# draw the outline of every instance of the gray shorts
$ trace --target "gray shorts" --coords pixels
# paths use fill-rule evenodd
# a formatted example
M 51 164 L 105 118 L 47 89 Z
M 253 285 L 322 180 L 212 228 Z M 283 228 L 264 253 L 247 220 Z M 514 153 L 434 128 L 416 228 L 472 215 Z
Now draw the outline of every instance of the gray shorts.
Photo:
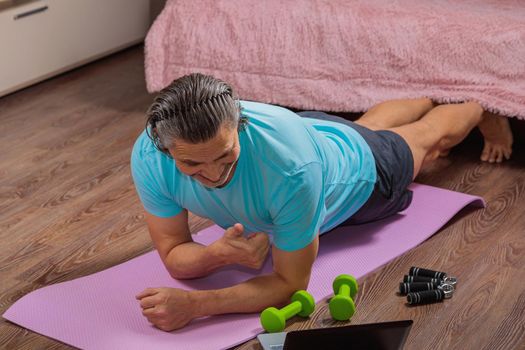
M 375 221 L 388 217 L 406 209 L 412 201 L 412 191 L 407 188 L 412 183 L 414 162 L 412 153 L 406 141 L 396 133 L 386 130 L 373 131 L 343 118 L 316 111 L 308 111 L 297 113 L 303 117 L 332 121 L 345 124 L 357 131 L 365 140 L 371 149 L 376 163 L 377 179 L 373 192 L 365 204 L 340 226 L 352 225 Z

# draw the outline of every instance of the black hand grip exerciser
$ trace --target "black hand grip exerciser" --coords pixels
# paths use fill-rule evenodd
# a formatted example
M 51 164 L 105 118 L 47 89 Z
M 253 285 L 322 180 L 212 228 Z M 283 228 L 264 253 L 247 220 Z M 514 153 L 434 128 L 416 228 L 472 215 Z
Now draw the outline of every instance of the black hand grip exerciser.
M 442 284 L 443 281 L 438 279 L 433 278 L 424 276 L 415 276 L 405 275 L 403 279 L 404 284 L 405 283 L 424 282 L 428 282 L 438 284 Z
M 430 282 L 417 282 L 413 283 L 400 283 L 399 286 L 399 290 L 400 294 L 405 295 L 412 292 L 426 291 L 431 290 L 437 289 L 438 285 Z
M 408 304 L 413 305 L 419 305 L 432 303 L 442 301 L 445 297 L 445 293 L 440 289 L 434 289 L 434 290 L 418 292 L 410 293 L 407 296 L 407 300 Z
M 443 280 L 447 275 L 445 272 L 436 271 L 422 268 L 418 267 L 411 267 L 409 271 L 409 275 L 414 276 L 424 276 Z

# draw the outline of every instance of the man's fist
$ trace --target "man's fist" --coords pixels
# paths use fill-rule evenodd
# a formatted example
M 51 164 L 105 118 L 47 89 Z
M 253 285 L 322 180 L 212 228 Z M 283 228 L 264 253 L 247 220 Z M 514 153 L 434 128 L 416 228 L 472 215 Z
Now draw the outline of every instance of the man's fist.
M 171 288 L 148 288 L 136 296 L 136 299 L 140 301 L 143 316 L 147 318 L 149 322 L 158 328 L 165 331 L 170 331 L 184 327 L 187 324 L 195 317 L 195 304 L 191 301 L 189 292 L 181 289 Z
M 223 236 L 212 244 L 216 254 L 229 263 L 239 264 L 250 268 L 257 269 L 261 268 L 265 260 L 269 250 L 269 240 L 267 234 L 261 232 L 253 233 L 245 237 L 243 236 L 244 228 L 242 224 L 238 223 L 226 230 Z

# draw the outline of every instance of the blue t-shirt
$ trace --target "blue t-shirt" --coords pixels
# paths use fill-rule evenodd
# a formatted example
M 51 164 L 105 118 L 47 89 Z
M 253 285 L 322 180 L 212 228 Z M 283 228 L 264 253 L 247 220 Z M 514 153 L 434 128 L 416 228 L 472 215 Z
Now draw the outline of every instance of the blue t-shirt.
M 246 232 L 264 232 L 273 236 L 273 242 L 279 249 L 290 251 L 301 249 L 311 243 L 316 234 L 326 232 L 346 220 L 364 204 L 372 193 L 376 179 L 375 162 L 371 150 L 362 137 L 351 127 L 339 123 L 302 117 L 284 108 L 260 103 L 241 101 L 242 114 L 249 119 L 246 129 L 239 132 L 240 154 L 236 170 L 230 182 L 222 188 L 208 188 L 178 170 L 172 158 L 157 150 L 145 131 L 139 136 L 133 148 L 131 159 L 132 174 L 137 191 L 145 209 L 154 216 L 169 217 L 179 214 L 184 208 L 200 216 L 208 218 L 224 229 L 238 222 L 243 224 Z

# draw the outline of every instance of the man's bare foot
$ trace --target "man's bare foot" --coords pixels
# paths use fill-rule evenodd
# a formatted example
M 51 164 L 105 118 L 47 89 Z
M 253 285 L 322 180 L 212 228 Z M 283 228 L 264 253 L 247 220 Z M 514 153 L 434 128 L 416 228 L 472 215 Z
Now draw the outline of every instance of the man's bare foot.
M 498 163 L 502 162 L 504 158 L 509 160 L 512 152 L 513 137 L 508 118 L 488 112 L 484 112 L 482 120 L 478 126 L 484 138 L 484 147 L 481 156 L 481 161 L 487 161 L 491 163 L 497 162 Z

